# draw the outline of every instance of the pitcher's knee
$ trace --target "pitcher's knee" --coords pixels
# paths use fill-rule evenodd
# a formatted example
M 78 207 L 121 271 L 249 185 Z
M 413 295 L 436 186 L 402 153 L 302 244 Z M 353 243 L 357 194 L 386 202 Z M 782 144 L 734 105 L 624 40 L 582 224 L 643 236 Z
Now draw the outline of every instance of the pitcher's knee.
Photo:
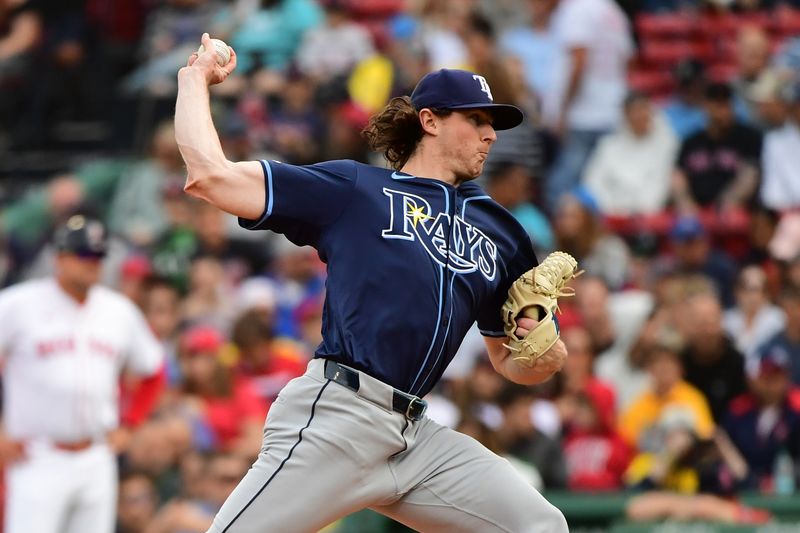
M 538 523 L 535 530 L 531 531 L 553 533 L 568 533 L 569 530 L 567 522 L 562 512 L 554 506 L 550 505 L 544 514 L 537 521 Z
M 543 505 L 529 506 L 521 509 L 517 516 L 514 524 L 509 524 L 507 528 L 515 533 L 569 533 L 568 524 L 562 512 L 554 506 L 549 504 Z

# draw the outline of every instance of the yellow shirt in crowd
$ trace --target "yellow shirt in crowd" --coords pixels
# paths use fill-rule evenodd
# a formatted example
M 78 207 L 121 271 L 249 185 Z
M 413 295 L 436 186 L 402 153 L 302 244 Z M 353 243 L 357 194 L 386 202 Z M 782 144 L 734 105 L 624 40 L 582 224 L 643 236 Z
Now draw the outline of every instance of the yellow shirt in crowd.
M 665 396 L 658 396 L 652 391 L 645 392 L 634 401 L 621 417 L 619 427 L 619 434 L 631 445 L 637 448 L 643 432 L 656 425 L 666 407 L 681 406 L 692 413 L 696 424 L 695 431 L 700 438 L 711 438 L 714 428 L 714 424 L 707 401 L 700 391 L 685 381 L 677 383 Z

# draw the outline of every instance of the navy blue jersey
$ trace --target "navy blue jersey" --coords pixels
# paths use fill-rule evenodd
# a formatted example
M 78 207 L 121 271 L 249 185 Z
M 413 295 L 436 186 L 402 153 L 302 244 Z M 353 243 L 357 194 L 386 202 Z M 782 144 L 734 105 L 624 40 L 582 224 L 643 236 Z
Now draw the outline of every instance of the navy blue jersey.
M 470 182 L 457 186 L 345 160 L 302 166 L 262 161 L 265 173 L 266 210 L 259 220 L 239 220 L 246 229 L 269 229 L 286 235 L 294 244 L 314 246 L 327 266 L 328 275 L 322 329 L 323 339 L 314 356 L 331 359 L 363 371 L 403 391 L 422 396 L 433 387 L 456 352 L 468 328 L 477 320 L 481 332 L 488 336 L 504 336 L 500 310 L 512 282 L 537 263 L 529 237 L 512 215 L 489 197 L 477 184 Z

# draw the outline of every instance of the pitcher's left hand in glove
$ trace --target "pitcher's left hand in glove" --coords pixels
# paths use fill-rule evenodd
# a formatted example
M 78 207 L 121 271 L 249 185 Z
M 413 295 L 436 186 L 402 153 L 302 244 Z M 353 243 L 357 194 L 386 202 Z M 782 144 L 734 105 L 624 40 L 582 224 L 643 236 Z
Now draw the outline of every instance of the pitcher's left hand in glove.
M 502 309 L 505 332 L 510 340 L 506 346 L 511 352 L 511 359 L 526 367 L 533 367 L 537 359 L 554 345 L 559 338 L 560 333 L 555 313 L 558 309 L 558 297 L 574 295 L 574 291 L 564 287 L 569 280 L 580 274 L 577 270 L 577 261 L 567 253 L 558 251 L 550 254 L 542 263 L 525 273 L 512 284 L 506 301 Z M 522 317 L 526 317 L 538 321 L 537 325 L 521 338 L 517 334 L 518 325 L 517 320 Z

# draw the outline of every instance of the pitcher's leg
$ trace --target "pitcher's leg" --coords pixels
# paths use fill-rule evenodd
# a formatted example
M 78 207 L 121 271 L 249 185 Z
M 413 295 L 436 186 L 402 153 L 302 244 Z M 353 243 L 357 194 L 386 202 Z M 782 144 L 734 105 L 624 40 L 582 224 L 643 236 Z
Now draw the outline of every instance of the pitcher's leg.
M 398 479 L 408 478 L 406 473 L 429 470 L 424 478 L 397 501 L 387 507 L 373 507 L 378 511 L 422 532 L 456 532 L 559 533 L 568 531 L 567 523 L 561 512 L 551 504 L 519 475 L 507 461 L 494 454 L 470 437 L 442 427 L 434 428 L 432 424 L 422 430 L 430 435 L 420 435 L 414 447 L 395 465 Z
M 385 458 L 402 448 L 402 440 L 382 425 L 381 414 L 369 411 L 378 407 L 360 400 L 350 391 L 333 382 L 322 382 L 305 376 L 281 394 L 282 400 L 273 405 L 268 417 L 264 445 L 257 461 L 229 497 L 215 518 L 209 533 L 292 533 L 315 532 L 344 515 L 372 504 L 393 488 L 391 473 L 385 465 Z M 384 469 L 378 468 L 382 454 Z

